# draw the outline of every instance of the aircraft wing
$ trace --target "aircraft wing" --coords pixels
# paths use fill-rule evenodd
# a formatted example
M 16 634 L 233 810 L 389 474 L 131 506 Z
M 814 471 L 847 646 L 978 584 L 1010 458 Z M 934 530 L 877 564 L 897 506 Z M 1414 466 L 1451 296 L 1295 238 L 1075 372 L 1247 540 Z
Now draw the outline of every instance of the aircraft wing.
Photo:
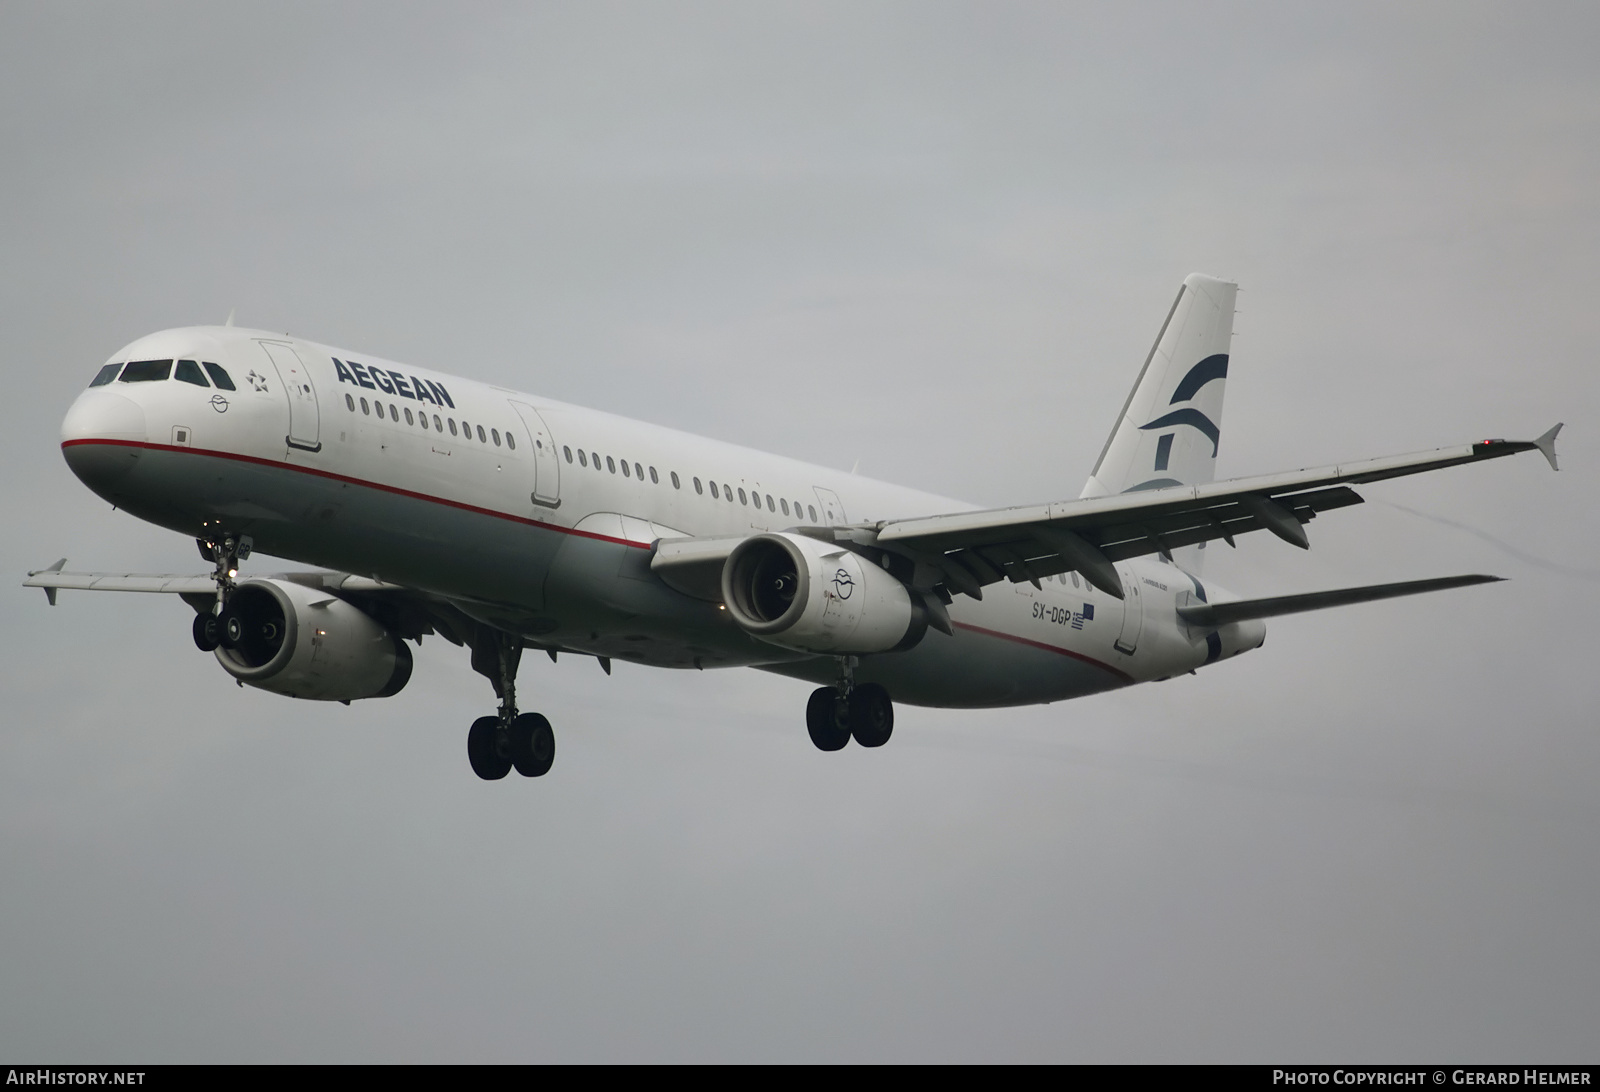
M 22 586 L 42 588 L 53 606 L 58 590 L 92 590 L 176 594 L 182 596 L 213 596 L 217 590 L 213 574 L 170 574 L 102 573 L 65 571 L 66 558 L 48 568 L 29 572 Z M 385 591 L 401 592 L 407 589 L 370 578 L 335 572 L 298 572 L 279 574 L 259 574 L 262 578 L 279 579 L 332 591 L 367 593 Z
M 1096 586 L 1120 599 L 1123 593 L 1113 562 L 1221 538 L 1232 544 L 1236 535 L 1263 528 L 1304 549 L 1309 545 L 1303 526 L 1321 512 L 1363 502 L 1351 486 L 1539 449 L 1556 468 L 1554 443 L 1560 423 L 1534 441 L 1487 440 L 1470 445 L 1195 486 L 1175 486 L 1048 504 L 906 519 L 838 532 L 839 536 L 910 558 L 917 566 L 917 587 L 944 587 L 980 598 L 982 586 L 1002 580 L 1039 582 L 1041 578 L 1076 570 Z

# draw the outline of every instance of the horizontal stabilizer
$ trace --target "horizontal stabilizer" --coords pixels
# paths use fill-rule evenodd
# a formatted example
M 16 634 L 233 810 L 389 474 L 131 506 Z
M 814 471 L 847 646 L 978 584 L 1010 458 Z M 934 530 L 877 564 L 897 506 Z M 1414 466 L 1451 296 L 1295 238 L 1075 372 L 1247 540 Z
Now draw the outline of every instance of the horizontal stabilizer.
M 1488 575 L 1474 574 L 1358 587 L 1303 594 L 1178 608 L 1178 614 L 1187 624 L 1203 627 L 1214 627 L 1236 622 L 1258 619 L 1499 581 L 1505 578 Z

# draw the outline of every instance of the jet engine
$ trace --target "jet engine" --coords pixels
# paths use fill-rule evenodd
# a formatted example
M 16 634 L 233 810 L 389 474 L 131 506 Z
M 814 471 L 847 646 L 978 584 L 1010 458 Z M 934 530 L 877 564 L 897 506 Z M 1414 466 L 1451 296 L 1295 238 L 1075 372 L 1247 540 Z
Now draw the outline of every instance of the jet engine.
M 725 607 L 742 628 L 759 639 L 790 649 L 823 654 L 868 653 L 908 649 L 922 639 L 928 625 L 925 605 L 898 579 L 849 549 L 796 534 L 765 532 L 742 541 L 729 555 L 722 570 L 721 587 Z
M 280 580 L 254 579 L 238 584 L 217 622 L 216 659 L 230 675 L 250 686 L 298 698 L 341 701 L 394 695 L 406 685 L 412 672 L 413 656 L 403 640 L 353 605 L 322 590 Z

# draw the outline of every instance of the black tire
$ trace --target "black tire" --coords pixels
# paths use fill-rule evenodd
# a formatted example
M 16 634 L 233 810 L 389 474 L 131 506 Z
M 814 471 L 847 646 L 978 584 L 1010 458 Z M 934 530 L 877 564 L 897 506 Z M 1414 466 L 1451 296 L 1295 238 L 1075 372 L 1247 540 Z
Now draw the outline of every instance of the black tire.
M 836 751 L 846 746 L 851 738 L 850 730 L 842 720 L 842 703 L 836 690 L 831 687 L 822 687 L 813 692 L 808 702 L 806 714 L 807 727 L 811 740 L 818 749 L 824 751 Z
M 470 728 L 467 739 L 468 758 L 473 770 L 481 779 L 496 780 L 506 777 L 513 766 L 506 734 L 501 732 L 498 717 L 489 716 L 477 719 Z
M 208 612 L 195 615 L 192 631 L 193 639 L 196 646 L 201 652 L 213 652 L 220 644 L 220 634 L 216 615 Z
M 232 610 L 225 606 L 216 614 L 215 629 L 220 646 L 229 649 L 235 648 L 243 633 L 242 621 Z
M 886 743 L 892 735 L 894 718 L 892 702 L 886 690 L 880 685 L 872 683 L 857 685 L 850 695 L 848 712 L 851 732 L 859 746 L 872 748 L 880 747 Z
M 541 777 L 551 769 L 555 756 L 555 735 L 546 717 L 536 713 L 525 713 L 515 718 L 510 727 L 510 753 L 513 765 L 519 774 L 528 777 Z

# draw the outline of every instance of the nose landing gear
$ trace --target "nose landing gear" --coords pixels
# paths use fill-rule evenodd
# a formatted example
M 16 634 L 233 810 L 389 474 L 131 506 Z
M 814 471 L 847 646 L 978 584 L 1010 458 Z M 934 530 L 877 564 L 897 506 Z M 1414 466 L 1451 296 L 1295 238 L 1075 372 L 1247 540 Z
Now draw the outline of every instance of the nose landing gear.
M 195 539 L 201 556 L 214 564 L 213 579 L 217 588 L 214 606 L 210 611 L 196 605 L 197 614 L 192 629 L 193 641 L 201 652 L 212 652 L 220 646 L 232 647 L 239 637 L 240 623 L 228 613 L 228 601 L 234 590 L 240 562 L 250 556 L 253 546 L 251 536 L 219 531 L 210 537 Z

